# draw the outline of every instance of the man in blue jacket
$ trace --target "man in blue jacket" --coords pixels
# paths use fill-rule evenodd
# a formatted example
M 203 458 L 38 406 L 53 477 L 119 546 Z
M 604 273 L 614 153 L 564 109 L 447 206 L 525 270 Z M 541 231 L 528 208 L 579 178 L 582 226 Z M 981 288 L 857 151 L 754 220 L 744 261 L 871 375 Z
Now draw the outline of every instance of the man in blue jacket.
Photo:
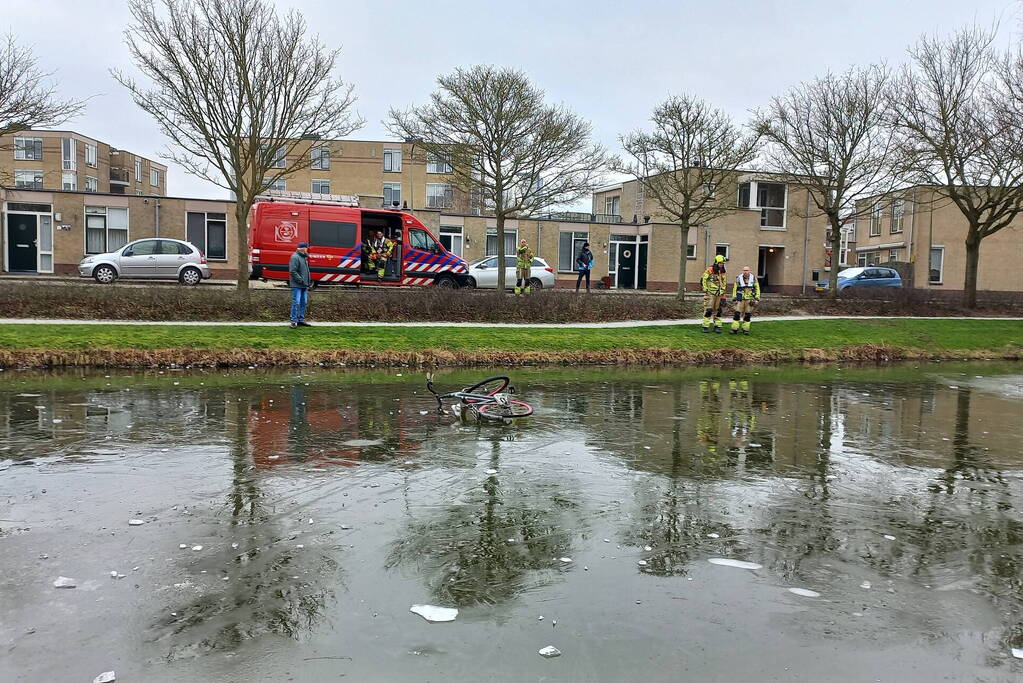
M 308 262 L 308 244 L 304 242 L 299 242 L 295 251 L 292 255 L 289 262 L 289 283 L 292 294 L 291 317 L 290 327 L 295 328 L 300 326 L 306 327 L 311 325 L 304 320 L 308 301 L 309 290 L 312 285 L 312 281 L 310 269 Z

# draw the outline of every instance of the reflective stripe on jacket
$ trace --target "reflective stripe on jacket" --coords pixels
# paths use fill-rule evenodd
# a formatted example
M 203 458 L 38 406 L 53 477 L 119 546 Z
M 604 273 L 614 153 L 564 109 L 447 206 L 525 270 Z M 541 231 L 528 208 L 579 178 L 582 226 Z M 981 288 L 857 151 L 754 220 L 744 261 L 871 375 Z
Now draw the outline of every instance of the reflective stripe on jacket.
M 725 273 L 713 273 L 713 266 L 706 268 L 701 279 L 701 283 L 702 291 L 709 294 L 717 295 L 721 295 L 725 293 L 727 288 Z
M 516 252 L 516 268 L 526 269 L 531 267 L 533 258 L 533 254 L 530 248 L 527 246 L 525 247 L 519 247 Z
M 735 299 L 741 293 L 743 299 L 754 298 L 760 299 L 761 292 L 758 278 L 751 273 L 749 278 L 752 282 L 743 280 L 743 276 L 740 272 L 733 285 L 732 298 Z M 752 297 L 750 295 L 752 289 Z

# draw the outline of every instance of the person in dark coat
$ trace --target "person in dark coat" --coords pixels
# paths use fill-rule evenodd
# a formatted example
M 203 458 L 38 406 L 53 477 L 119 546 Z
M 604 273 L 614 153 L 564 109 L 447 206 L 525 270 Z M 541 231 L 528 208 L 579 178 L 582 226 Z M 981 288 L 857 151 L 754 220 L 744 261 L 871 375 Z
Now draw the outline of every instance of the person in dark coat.
M 594 258 L 592 251 L 589 248 L 589 242 L 583 243 L 583 245 L 576 259 L 576 268 L 579 274 L 575 288 L 577 293 L 584 276 L 586 281 L 586 291 L 590 293 L 590 274 Z
M 305 321 L 305 314 L 308 303 L 309 290 L 312 285 L 311 271 L 308 262 L 308 244 L 304 242 L 299 242 L 295 251 L 292 255 L 289 262 L 289 283 L 292 294 L 291 317 L 290 327 L 295 328 L 300 326 L 306 327 L 311 325 Z

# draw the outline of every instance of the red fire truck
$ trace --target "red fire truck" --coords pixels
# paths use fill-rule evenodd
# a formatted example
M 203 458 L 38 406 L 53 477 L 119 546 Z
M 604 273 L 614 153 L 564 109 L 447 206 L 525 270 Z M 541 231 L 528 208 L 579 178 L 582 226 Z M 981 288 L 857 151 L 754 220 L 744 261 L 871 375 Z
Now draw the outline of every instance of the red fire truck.
M 467 264 L 462 258 L 446 250 L 432 232 L 410 213 L 395 209 L 371 209 L 359 207 L 357 197 L 338 195 L 315 195 L 300 193 L 281 193 L 259 197 L 251 210 L 249 219 L 250 279 L 288 280 L 288 261 L 300 241 L 309 244 L 309 266 L 315 284 L 324 284 L 461 287 L 469 282 Z M 377 265 L 364 262 L 362 244 L 372 240 L 371 232 L 383 231 L 386 238 L 395 243 L 382 277 L 378 275 Z

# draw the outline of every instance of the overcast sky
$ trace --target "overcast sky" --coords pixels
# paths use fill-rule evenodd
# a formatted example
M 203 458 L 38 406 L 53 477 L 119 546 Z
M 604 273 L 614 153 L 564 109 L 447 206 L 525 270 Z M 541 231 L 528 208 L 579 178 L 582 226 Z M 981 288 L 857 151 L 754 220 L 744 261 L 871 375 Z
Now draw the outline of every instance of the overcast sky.
M 859 0 L 848 2 L 799 0 L 691 1 L 516 0 L 512 2 L 421 0 L 275 0 L 278 7 L 299 9 L 326 44 L 343 48 L 339 75 L 356 86 L 358 112 L 367 121 L 355 139 L 387 139 L 382 121 L 390 107 L 422 103 L 433 89 L 436 76 L 463 65 L 488 63 L 519 68 L 546 91 L 550 101 L 563 102 L 592 121 L 597 138 L 617 152 L 617 135 L 645 124 L 653 107 L 670 93 L 693 92 L 740 118 L 789 86 L 819 74 L 873 61 L 903 62 L 906 46 L 924 32 L 945 34 L 965 24 L 1001 21 L 1003 40 L 1019 31 L 1020 4 L 1014 0 Z M 109 74 L 110 67 L 131 69 L 122 34 L 128 16 L 122 0 L 48 0 L 37 2 L 0 1 L 19 41 L 34 47 L 44 68 L 55 71 L 68 97 L 95 96 L 84 115 L 66 127 L 134 152 L 155 158 L 167 143 L 153 121 L 136 106 Z M 171 166 L 168 192 L 175 196 L 226 198 L 227 192 Z

